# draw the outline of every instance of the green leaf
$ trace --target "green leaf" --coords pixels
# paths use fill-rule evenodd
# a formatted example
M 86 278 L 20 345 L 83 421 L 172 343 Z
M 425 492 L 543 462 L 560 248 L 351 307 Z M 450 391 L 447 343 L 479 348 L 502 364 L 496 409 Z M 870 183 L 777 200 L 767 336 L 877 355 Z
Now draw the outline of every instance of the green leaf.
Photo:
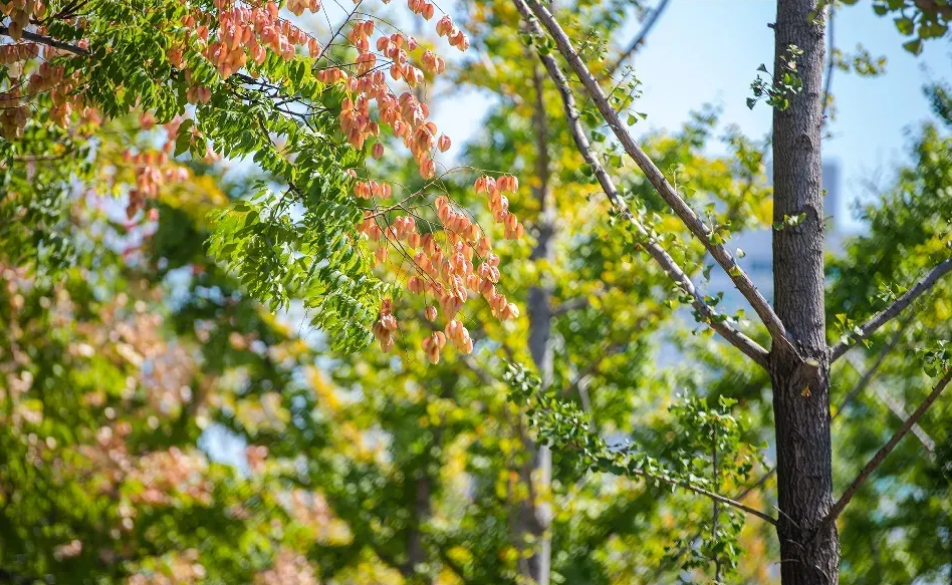
M 915 25 L 914 21 L 910 18 L 906 17 L 900 17 L 895 19 L 895 24 L 900 33 L 907 36 L 913 34 Z
M 902 45 L 904 49 L 916 56 L 920 55 L 922 51 L 923 45 L 922 39 L 915 39 L 907 42 Z

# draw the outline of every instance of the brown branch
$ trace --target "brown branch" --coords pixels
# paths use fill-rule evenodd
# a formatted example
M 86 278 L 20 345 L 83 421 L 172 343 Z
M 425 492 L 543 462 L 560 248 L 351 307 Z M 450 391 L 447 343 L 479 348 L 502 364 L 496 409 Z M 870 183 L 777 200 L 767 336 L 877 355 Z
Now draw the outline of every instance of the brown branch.
M 84 56 L 89 55 L 88 51 L 77 46 L 61 41 L 52 38 L 52 37 L 41 35 L 28 31 L 23 31 L 21 38 L 29 41 L 67 51 L 77 55 Z M 4 26 L 0 26 L 0 35 L 6 36 L 10 36 L 8 28 Z
M 947 4 L 938 2 L 935 0 L 914 0 L 915 6 L 924 12 L 934 12 L 942 16 L 946 20 L 952 20 L 952 6 Z
M 691 304 L 709 323 L 714 330 L 758 364 L 767 368 L 767 351 L 753 340 L 734 328 L 725 321 L 721 321 L 713 308 L 704 303 L 690 278 L 663 247 L 658 243 L 657 239 L 632 213 L 618 192 L 610 178 L 593 153 L 580 121 L 579 112 L 567 80 L 551 55 L 539 55 L 560 94 L 569 127 L 578 149 L 596 177 L 609 200 L 623 218 L 627 220 L 644 240 L 643 246 L 667 274 L 692 300 Z M 532 17 L 524 0 L 513 0 L 517 9 L 529 25 L 530 31 L 538 35 L 542 33 Z
M 860 333 L 851 336 L 847 339 L 840 342 L 831 349 L 830 358 L 831 363 L 840 357 L 857 342 L 868 338 L 880 328 L 898 315 L 920 296 L 932 288 L 941 277 L 952 270 L 952 257 L 935 266 L 931 271 L 891 305 L 873 317 L 860 327 Z
M 699 239 L 714 259 L 728 275 L 737 288 L 750 304 L 767 328 L 775 342 L 783 343 L 788 350 L 799 355 L 787 334 L 785 327 L 772 308 L 734 258 L 723 245 L 712 243 L 711 231 L 675 190 L 654 163 L 637 144 L 610 103 L 606 95 L 573 46 L 567 35 L 549 11 L 536 0 L 528 0 L 529 8 L 554 40 L 559 51 L 569 64 L 585 88 L 587 93 L 629 156 L 644 173 L 655 189 L 695 237 Z M 513 0 L 518 8 L 522 0 Z
M 949 370 L 915 411 L 906 420 L 887 443 L 883 446 L 863 468 L 857 476 L 832 507 L 824 520 L 824 525 L 834 522 L 865 482 L 876 470 L 904 437 L 932 405 L 946 388 L 952 378 L 952 370 Z
M 625 61 L 629 58 L 644 44 L 645 40 L 669 4 L 670 0 L 661 0 L 658 6 L 652 10 L 644 24 L 633 39 L 619 57 L 606 71 L 606 76 L 611 77 Z

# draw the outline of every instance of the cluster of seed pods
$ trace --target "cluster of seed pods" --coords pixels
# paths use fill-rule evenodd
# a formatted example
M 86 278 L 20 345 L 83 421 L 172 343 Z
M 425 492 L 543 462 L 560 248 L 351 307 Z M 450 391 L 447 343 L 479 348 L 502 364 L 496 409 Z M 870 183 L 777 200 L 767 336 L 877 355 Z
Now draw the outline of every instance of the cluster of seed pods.
M 52 65 L 49 61 L 61 52 L 53 47 L 42 47 L 30 42 L 17 43 L 0 46 L 0 65 L 5 67 L 7 75 L 7 90 L 0 92 L 0 136 L 10 140 L 22 138 L 24 129 L 32 111 L 26 101 L 40 93 L 51 92 L 53 106 L 49 115 L 52 121 L 62 126 L 66 125 L 74 107 L 80 104 L 78 97 L 73 95 L 77 80 L 77 74 L 64 78 L 65 67 Z M 38 0 L 12 0 L 0 3 L 0 13 L 10 18 L 6 33 L 17 42 L 22 38 L 25 27 L 33 20 L 41 20 L 47 12 L 46 4 Z M 41 56 L 46 59 L 29 76 L 24 82 L 22 78 L 26 63 Z
M 368 210 L 358 230 L 379 246 L 373 251 L 377 265 L 386 263 L 394 251 L 401 256 L 400 263 L 411 257 L 411 274 L 404 284 L 410 293 L 427 298 L 425 313 L 427 320 L 436 321 L 441 311 L 447 321 L 443 332 L 437 331 L 423 339 L 423 348 L 428 360 L 436 364 L 448 340 L 460 351 L 468 354 L 474 348 L 468 329 L 456 318 L 467 300 L 480 296 L 488 303 L 493 315 L 500 320 L 514 319 L 519 315 L 518 308 L 496 289 L 500 279 L 499 257 L 492 252 L 492 241 L 466 214 L 454 208 L 446 196 L 438 196 L 434 202 L 442 236 L 438 238 L 435 232 L 420 234 L 414 215 L 397 216 L 389 225 L 381 225 L 380 215 Z M 496 201 L 493 216 L 505 226 L 507 238 L 514 239 L 523 235 L 524 228 L 509 211 L 503 192 L 513 192 L 519 187 L 515 177 L 506 176 L 496 179 L 481 176 L 476 183 L 477 191 L 489 193 L 491 201 Z M 393 348 L 393 335 L 397 328 L 391 302 L 388 298 L 372 331 L 385 352 Z
M 468 37 L 460 30 L 455 26 L 450 16 L 445 14 L 438 22 L 436 29 L 439 36 L 445 36 L 448 40 L 450 45 L 456 47 L 461 51 L 465 51 L 469 48 L 470 44 Z
M 197 11 L 184 17 L 182 23 L 188 30 L 184 43 L 171 48 L 168 55 L 170 62 L 178 68 L 183 68 L 186 49 L 193 41 L 197 43 L 206 59 L 214 65 L 222 78 L 226 79 L 248 65 L 250 61 L 260 65 L 267 57 L 267 48 L 287 61 L 293 59 L 299 46 L 305 46 L 312 59 L 321 54 L 321 46 L 318 41 L 288 21 L 279 18 L 279 5 L 271 1 L 258 5 L 241 5 L 233 0 L 215 0 L 215 6 L 218 10 L 217 19 L 208 13 Z M 287 8 L 298 16 L 306 9 L 316 13 L 322 8 L 318 0 L 290 0 Z M 206 93 L 207 89 L 194 86 L 189 90 L 188 98 L 191 103 L 206 102 L 211 93 Z M 212 24 L 216 32 L 212 35 Z
M 171 163 L 167 153 L 163 151 L 151 151 L 135 153 L 128 151 L 123 153 L 124 161 L 132 165 L 136 183 L 135 188 L 129 190 L 129 202 L 127 208 L 127 215 L 130 219 L 141 209 L 145 206 L 146 198 L 156 198 L 160 188 L 167 183 L 187 180 L 188 172 L 184 167 Z
M 477 180 L 474 186 L 477 194 L 487 193 L 489 208 L 496 222 L 504 225 L 506 239 L 520 239 L 524 233 L 524 228 L 515 215 L 509 212 L 509 205 L 508 198 L 503 194 L 507 192 L 514 193 L 518 190 L 518 180 L 513 176 L 503 176 L 496 180 L 492 177 L 484 176 Z
M 394 334 L 397 329 L 398 324 L 396 319 L 392 312 L 392 301 L 389 299 L 384 299 L 382 303 L 379 316 L 372 329 L 373 334 L 378 341 L 385 352 L 392 350 L 394 343 Z
M 24 42 L 19 43 L 0 45 L 0 66 L 10 65 L 28 59 L 36 58 L 39 54 L 39 47 L 36 43 Z
M 13 140 L 21 138 L 28 119 L 30 114 L 30 109 L 28 105 L 21 102 L 21 92 L 19 86 L 15 86 L 4 92 L 0 92 L 0 136 L 8 140 Z
M 344 83 L 349 95 L 342 104 L 340 118 L 341 128 L 350 143 L 358 149 L 362 148 L 367 140 L 380 135 L 380 124 L 388 125 L 396 137 L 401 138 L 419 166 L 421 177 L 428 178 L 435 176 L 436 165 L 432 157 L 435 148 L 445 152 L 450 146 L 450 138 L 439 134 L 436 125 L 428 119 L 430 110 L 410 92 L 404 92 L 398 97 L 388 86 L 387 75 L 380 69 L 389 64 L 389 77 L 395 81 L 401 80 L 413 89 L 425 81 L 425 73 L 411 61 L 410 55 L 419 48 L 416 40 L 401 33 L 379 36 L 375 42 L 376 53 L 371 50 L 371 40 L 377 30 L 373 20 L 355 21 L 346 37 L 358 53 L 352 76 L 338 67 L 325 68 L 318 73 L 318 78 L 325 83 Z M 445 72 L 445 61 L 427 49 L 419 59 L 421 66 L 433 75 Z M 378 142 L 373 146 L 372 155 L 376 158 L 383 156 L 383 146 Z M 373 119 L 371 112 L 372 101 L 376 103 L 379 122 Z M 389 62 L 378 64 L 378 54 Z
M 296 16 L 301 16 L 306 10 L 312 13 L 315 13 L 321 10 L 322 4 L 319 0 L 288 0 L 286 8 Z
M 79 76 L 78 72 L 74 72 L 71 76 L 65 78 L 65 68 L 61 65 L 51 65 L 48 61 L 44 61 L 30 76 L 27 83 L 27 92 L 32 95 L 43 92 L 49 92 L 53 106 L 50 111 L 50 119 L 61 126 L 65 127 L 70 118 L 74 106 L 80 106 L 78 96 L 74 91 L 78 84 Z
M 16 41 L 20 40 L 27 25 L 29 24 L 32 16 L 41 21 L 45 16 L 47 11 L 45 3 L 41 0 L 8 0 L 4 2 L 0 2 L 0 11 L 5 17 L 9 17 L 10 21 L 7 27 L 7 34 Z
M 380 124 L 388 124 L 395 136 L 402 139 L 413 155 L 423 178 L 433 178 L 436 172 L 436 165 L 432 157 L 435 148 L 445 153 L 452 143 L 446 135 L 440 135 L 435 124 L 428 120 L 430 110 L 410 92 L 404 92 L 399 97 L 387 86 L 387 76 L 381 69 L 387 66 L 391 80 L 405 82 L 411 89 L 425 82 L 425 71 L 434 75 L 442 74 L 446 69 L 446 61 L 427 48 L 418 59 L 420 68 L 411 61 L 411 55 L 419 46 L 416 40 L 399 32 L 379 36 L 374 43 L 375 51 L 371 50 L 371 43 L 377 28 L 372 20 L 354 21 L 347 35 L 349 42 L 359 52 L 351 74 L 338 67 L 324 68 L 318 74 L 318 78 L 325 83 L 344 83 L 350 96 L 343 102 L 340 118 L 342 130 L 351 144 L 360 149 L 369 138 L 380 136 Z M 465 51 L 469 46 L 468 37 L 454 25 L 452 19 L 448 15 L 441 18 L 437 26 L 438 35 L 449 38 L 450 45 Z M 408 0 L 408 8 L 428 21 L 434 16 L 435 5 L 424 0 Z M 383 146 L 378 142 L 373 146 L 372 155 L 376 158 L 383 156 Z M 371 117 L 371 103 L 376 101 L 379 123 Z M 379 63 L 378 58 L 388 59 L 386 63 Z

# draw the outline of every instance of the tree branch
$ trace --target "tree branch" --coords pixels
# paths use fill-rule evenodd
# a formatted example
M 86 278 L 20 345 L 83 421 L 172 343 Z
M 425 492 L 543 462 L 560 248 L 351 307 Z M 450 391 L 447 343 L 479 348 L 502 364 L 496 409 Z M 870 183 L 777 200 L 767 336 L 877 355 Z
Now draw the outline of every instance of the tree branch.
M 905 330 L 911 322 L 911 319 L 907 319 L 902 325 L 893 335 L 889 342 L 881 351 L 873 365 L 863 373 L 860 379 L 839 405 L 831 420 L 835 420 L 842 413 L 847 405 L 861 392 L 867 387 L 886 358 L 899 342 Z M 858 371 L 860 371 L 858 367 L 850 361 L 849 363 Z
M 662 14 L 669 4 L 670 0 L 662 0 L 659 4 L 651 13 L 635 37 L 615 62 L 607 69 L 606 74 L 609 78 L 613 75 L 621 65 L 643 45 L 647 36 L 654 27 Z
M 915 411 L 903 424 L 892 437 L 873 457 L 863 468 L 857 476 L 832 507 L 824 520 L 824 525 L 835 521 L 868 478 L 872 475 L 885 459 L 932 405 L 946 388 L 952 378 L 952 370 L 949 370 Z
M 887 392 L 881 385 L 874 385 L 873 389 L 876 395 L 893 414 L 901 420 L 906 420 L 909 415 L 905 410 L 904 405 L 894 397 Z M 919 440 L 930 456 L 934 456 L 936 447 L 935 440 L 931 438 L 927 432 L 917 423 L 912 426 L 910 430 L 913 435 Z
M 558 49 L 578 77 L 601 114 L 630 157 L 644 173 L 655 189 L 695 237 L 699 239 L 710 254 L 728 275 L 736 287 L 747 300 L 765 325 L 775 341 L 783 344 L 791 351 L 798 355 L 795 347 L 788 337 L 784 325 L 766 300 L 724 246 L 712 242 L 711 231 L 673 188 L 658 168 L 637 144 L 627 130 L 602 89 L 574 48 L 569 38 L 549 11 L 535 0 L 528 0 L 529 7 L 554 40 Z M 522 0 L 513 0 L 518 8 Z
M 734 328 L 725 321 L 721 321 L 715 311 L 703 301 L 690 278 L 669 254 L 661 246 L 650 232 L 632 213 L 617 191 L 612 181 L 593 153 L 581 125 L 578 110 L 567 80 L 552 56 L 539 54 L 539 56 L 560 93 L 570 130 L 581 154 L 594 173 L 609 200 L 623 218 L 627 220 L 645 240 L 644 247 L 666 273 L 692 300 L 692 305 L 710 324 L 713 329 L 758 364 L 766 368 L 767 364 L 767 351 L 753 340 Z M 532 18 L 525 0 L 513 0 L 517 9 L 529 25 L 530 31 L 538 35 L 542 33 L 537 24 Z
M 77 55 L 84 56 L 89 55 L 88 51 L 77 46 L 54 39 L 52 37 L 41 35 L 28 31 L 22 31 L 22 38 L 29 41 L 67 51 Z M 4 26 L 0 26 L 0 35 L 6 36 L 10 36 L 8 28 Z
M 666 477 L 635 469 L 636 470 L 629 470 L 633 475 L 654 480 L 681 488 L 709 498 L 712 500 L 735 508 L 757 517 L 773 525 L 777 525 L 777 519 L 761 511 L 746 505 L 738 501 L 705 489 L 696 486 L 686 481 Z M 523 0 L 513 0 L 518 2 Z
M 893 304 L 874 316 L 860 327 L 860 333 L 852 336 L 845 340 L 841 341 L 831 349 L 831 363 L 840 357 L 857 342 L 868 338 L 881 327 L 897 316 L 915 300 L 934 286 L 941 277 L 952 270 L 952 257 L 940 263 L 910 289 L 896 300 Z

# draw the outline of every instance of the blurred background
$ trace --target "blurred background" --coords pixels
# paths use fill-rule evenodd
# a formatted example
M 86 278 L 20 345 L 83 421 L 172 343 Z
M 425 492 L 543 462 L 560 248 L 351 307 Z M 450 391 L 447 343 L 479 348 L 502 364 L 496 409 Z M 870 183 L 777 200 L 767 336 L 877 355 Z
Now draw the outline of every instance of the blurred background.
M 709 500 L 641 481 L 587 471 L 573 454 L 539 449 L 503 375 L 508 360 L 535 366 L 547 388 L 585 411 L 593 432 L 714 483 L 716 489 L 759 509 L 775 509 L 770 379 L 723 344 L 699 331 L 688 310 L 666 302 L 671 289 L 662 271 L 631 247 L 605 218 L 607 205 L 573 147 L 556 90 L 540 76 L 541 66 L 520 39 L 521 23 L 511 4 L 494 1 L 445 6 L 472 38 L 472 50 L 448 60 L 449 76 L 417 89 L 454 145 L 437 161 L 447 174 L 439 189 L 476 215 L 486 206 L 470 187 L 482 170 L 516 174 L 523 187 L 509 200 L 531 237 L 499 244 L 506 291 L 524 316 L 500 323 L 481 307 L 464 314 L 477 349 L 429 364 L 416 342 L 430 328 L 411 307 L 403 307 L 396 350 L 338 351 L 294 289 L 290 303 L 274 311 L 248 295 L 244 275 L 226 269 L 207 253 L 215 212 L 249 196 L 265 176 L 252 160 L 186 159 L 187 178 L 164 186 L 150 208 L 126 218 L 127 191 L 75 182 L 47 200 L 30 202 L 28 216 L 2 215 L 0 314 L 0 584 L 506 585 L 531 583 L 543 564 L 552 584 L 779 583 L 778 546 L 772 526 L 727 510 L 712 510 Z M 852 326 L 840 316 L 878 311 L 884 274 L 906 285 L 922 274 L 952 218 L 952 107 L 946 83 L 952 79 L 952 43 L 932 40 L 918 56 L 908 52 L 893 20 L 862 2 L 836 3 L 823 169 L 827 194 L 830 339 Z M 771 297 L 770 107 L 746 104 L 760 65 L 773 62 L 774 2 L 757 0 L 589 1 L 577 3 L 572 27 L 605 45 L 603 65 L 634 98 L 632 128 L 645 149 L 695 206 L 730 222 L 730 245 L 766 296 Z M 952 583 L 952 400 L 940 401 L 862 490 L 840 521 L 843 584 L 927 584 Z M 908 318 L 848 355 L 834 370 L 834 441 L 837 487 L 853 477 L 923 394 L 927 381 L 910 355 L 921 343 L 948 338 L 952 325 L 952 282 L 939 285 Z M 743 300 L 695 242 L 679 250 L 696 281 L 755 337 L 765 336 L 743 316 Z M 164 132 L 119 121 L 97 149 L 98 165 L 124 171 L 122 153 L 162 143 Z M 594 138 L 625 196 L 659 212 L 662 204 L 635 166 Z M 544 353 L 531 353 L 527 298 L 542 286 L 549 296 Z M 393 144 L 396 155 L 366 162 L 373 172 L 410 189 L 424 184 Z M 352 9 L 334 2 L 320 15 L 295 19 L 302 27 L 326 38 Z M 730 449 L 713 465 L 702 427 L 727 436 Z M 431 37 L 395 7 L 382 9 L 389 26 Z M 550 248 L 539 254 L 539 235 L 551 232 Z M 624 60 L 630 41 L 644 38 Z M 680 234 L 679 224 L 658 224 Z

